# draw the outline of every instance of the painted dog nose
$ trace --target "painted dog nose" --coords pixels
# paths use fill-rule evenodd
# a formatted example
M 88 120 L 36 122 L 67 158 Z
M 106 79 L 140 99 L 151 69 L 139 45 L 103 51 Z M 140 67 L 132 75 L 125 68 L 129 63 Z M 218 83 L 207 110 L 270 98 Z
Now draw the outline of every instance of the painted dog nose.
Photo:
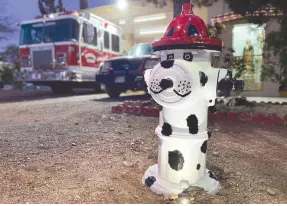
M 169 88 L 173 87 L 173 81 L 170 79 L 162 79 L 159 85 L 163 90 L 165 90 Z

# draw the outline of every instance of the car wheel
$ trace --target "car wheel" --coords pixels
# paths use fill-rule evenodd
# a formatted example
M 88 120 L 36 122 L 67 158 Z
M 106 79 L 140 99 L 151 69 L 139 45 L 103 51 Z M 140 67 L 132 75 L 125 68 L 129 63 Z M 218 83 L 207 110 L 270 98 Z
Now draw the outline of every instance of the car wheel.
M 112 98 L 116 98 L 120 96 L 121 92 L 120 90 L 114 87 L 107 87 L 106 90 L 107 94 Z
M 94 92 L 95 94 L 102 93 L 103 92 L 101 88 L 100 84 L 96 83 L 95 85 Z

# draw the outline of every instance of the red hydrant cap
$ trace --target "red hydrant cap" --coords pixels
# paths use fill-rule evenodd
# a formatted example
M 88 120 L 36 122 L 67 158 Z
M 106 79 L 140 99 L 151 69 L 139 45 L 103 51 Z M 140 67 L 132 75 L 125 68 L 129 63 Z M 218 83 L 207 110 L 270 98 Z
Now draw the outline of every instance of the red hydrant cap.
M 223 46 L 223 42 L 219 39 L 209 37 L 207 27 L 204 21 L 199 17 L 194 14 L 192 8 L 192 4 L 188 3 L 184 3 L 182 7 L 181 15 L 175 17 L 169 25 L 163 37 L 159 41 L 155 41 L 152 45 L 153 51 L 157 51 L 179 49 L 204 49 L 208 50 L 221 51 Z
M 182 5 L 182 10 L 181 15 L 184 15 L 193 14 L 193 10 L 192 9 L 193 5 L 190 3 L 186 3 Z

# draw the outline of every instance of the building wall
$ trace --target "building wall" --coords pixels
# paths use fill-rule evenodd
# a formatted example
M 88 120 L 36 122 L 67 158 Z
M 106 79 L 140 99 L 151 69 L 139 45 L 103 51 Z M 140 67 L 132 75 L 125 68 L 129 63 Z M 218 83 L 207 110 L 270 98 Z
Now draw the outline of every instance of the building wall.
M 279 84 L 271 82 L 272 81 L 268 80 L 262 82 L 262 85 L 261 90 L 250 91 L 252 90 L 242 92 L 242 94 L 240 95 L 247 96 L 255 96 L 274 97 L 278 97 L 279 95 Z M 235 20 L 227 22 L 224 23 L 226 27 L 226 29 L 220 36 L 220 37 L 224 42 L 225 49 L 226 48 L 233 48 L 233 26 L 237 24 L 242 24 L 249 23 L 245 20 L 241 19 L 242 20 Z M 208 8 L 208 24 L 211 24 L 211 18 L 218 15 L 231 12 L 231 11 L 228 7 L 228 6 L 223 0 L 219 0 L 218 2 L 213 4 L 212 6 Z M 279 29 L 280 25 L 277 23 L 275 19 L 271 19 L 266 25 L 266 37 L 271 31 L 275 31 Z M 223 61 L 223 55 L 221 55 L 221 64 Z M 279 70 L 279 68 L 276 69 Z
M 222 14 L 231 12 L 231 10 L 229 8 L 228 4 L 226 4 L 224 0 L 218 0 L 217 2 L 213 3 L 213 5 L 209 7 L 208 8 L 208 14 L 207 19 L 208 19 L 207 23 L 210 24 L 211 24 L 211 21 L 212 17 Z
M 279 90 L 278 92 L 279 85 L 268 80 L 269 81 L 263 81 L 262 84 L 261 90 L 247 91 L 242 92 L 241 95 L 246 96 L 257 96 L 274 97 L 278 97 L 279 95 Z M 227 22 L 225 23 L 226 27 L 226 30 L 222 33 L 220 37 L 224 42 L 225 48 L 233 48 L 233 26 L 237 24 L 244 24 L 248 22 L 245 20 L 236 20 L 234 21 Z M 268 23 L 266 33 L 267 34 L 271 31 L 278 28 L 279 25 L 272 21 Z M 272 25 L 270 28 L 269 25 Z
M 126 24 L 120 25 L 123 29 L 124 33 L 124 37 L 129 40 L 129 39 L 133 39 L 132 42 L 135 43 L 151 42 L 157 40 L 161 38 L 163 34 L 163 32 L 148 34 L 141 34 L 141 32 L 154 31 L 154 30 L 158 31 L 162 31 L 166 29 L 169 23 L 173 18 L 173 5 L 172 1 L 168 1 L 167 5 L 161 8 L 160 7 L 156 7 L 153 3 L 149 3 L 145 0 L 139 0 L 135 1 L 129 1 L 127 9 L 121 10 L 119 9 L 116 4 L 113 4 L 94 8 L 90 8 L 89 11 L 97 15 L 114 23 L 119 25 L 120 20 L 125 21 Z M 160 19 L 152 21 L 134 22 L 135 18 L 139 18 L 146 17 L 152 15 L 159 15 L 163 14 L 167 15 L 165 19 Z M 131 46 L 128 42 L 127 49 Z M 133 34 L 133 38 L 129 38 L 131 34 Z
M 126 19 L 128 23 L 122 26 L 126 32 L 126 39 L 131 40 L 126 42 L 127 46 L 126 48 L 130 48 L 133 42 L 136 43 L 144 42 L 153 41 L 162 37 L 162 33 L 157 34 L 143 35 L 139 35 L 139 31 L 142 29 L 152 30 L 155 29 L 159 29 L 161 30 L 167 27 L 173 17 L 173 11 L 172 13 L 173 4 L 170 0 L 168 6 L 161 8 L 155 8 L 153 4 L 147 4 L 146 1 L 141 2 L 145 2 L 144 4 L 140 4 L 141 1 L 136 1 L 131 3 L 129 8 L 125 11 L 120 11 L 113 5 L 108 6 L 104 7 L 100 7 L 91 9 L 91 13 L 92 12 L 109 20 L 117 24 L 118 24 L 119 19 Z M 203 19 L 206 24 L 211 24 L 212 17 L 222 14 L 231 12 L 228 6 L 224 0 L 219 0 L 210 7 L 203 7 L 199 8 L 195 6 L 193 9 L 195 15 L 199 16 Z M 279 85 L 270 81 L 263 81 L 262 84 L 261 90 L 253 91 L 244 91 L 242 95 L 249 96 L 262 96 L 275 97 L 279 96 L 279 90 L 278 92 Z M 233 25 L 247 23 L 245 20 L 235 20 L 226 23 L 226 30 L 222 33 L 221 38 L 224 42 L 226 48 L 233 48 Z M 150 15 L 160 13 L 167 13 L 167 18 L 163 20 L 139 23 L 135 24 L 131 20 L 137 16 Z M 274 19 L 267 24 L 266 36 L 271 31 L 277 30 L 279 27 L 279 25 Z M 127 37 L 133 33 L 133 38 L 129 38 Z M 129 20 L 131 24 L 127 30 Z
M 193 11 L 195 15 L 200 17 L 207 25 L 209 20 L 208 16 L 209 14 L 208 11 L 209 13 L 209 8 L 205 7 L 197 8 L 199 7 L 193 7 Z

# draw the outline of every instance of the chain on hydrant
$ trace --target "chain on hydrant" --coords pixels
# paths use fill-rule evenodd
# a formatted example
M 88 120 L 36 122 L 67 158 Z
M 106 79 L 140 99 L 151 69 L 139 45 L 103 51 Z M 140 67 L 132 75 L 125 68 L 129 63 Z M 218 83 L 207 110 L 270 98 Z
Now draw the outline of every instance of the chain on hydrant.
M 170 24 L 162 39 L 153 43 L 153 52 L 161 57 L 161 62 L 152 69 L 145 71 L 145 79 L 149 92 L 154 100 L 163 107 L 160 113 L 159 124 L 155 131 L 159 139 L 158 164 L 151 166 L 144 174 L 143 181 L 153 192 L 164 195 L 177 194 L 191 186 L 198 186 L 202 188 L 210 194 L 215 194 L 219 191 L 220 185 L 214 174 L 206 168 L 206 155 L 209 135 L 207 130 L 208 114 L 208 108 L 214 105 L 217 97 L 223 91 L 233 89 L 233 84 L 232 75 L 228 69 L 211 68 L 211 53 L 220 52 L 224 43 L 218 39 L 209 38 L 207 28 L 203 20 L 193 14 L 192 5 L 188 3 L 183 5 L 183 9 L 181 15 L 175 18 Z

